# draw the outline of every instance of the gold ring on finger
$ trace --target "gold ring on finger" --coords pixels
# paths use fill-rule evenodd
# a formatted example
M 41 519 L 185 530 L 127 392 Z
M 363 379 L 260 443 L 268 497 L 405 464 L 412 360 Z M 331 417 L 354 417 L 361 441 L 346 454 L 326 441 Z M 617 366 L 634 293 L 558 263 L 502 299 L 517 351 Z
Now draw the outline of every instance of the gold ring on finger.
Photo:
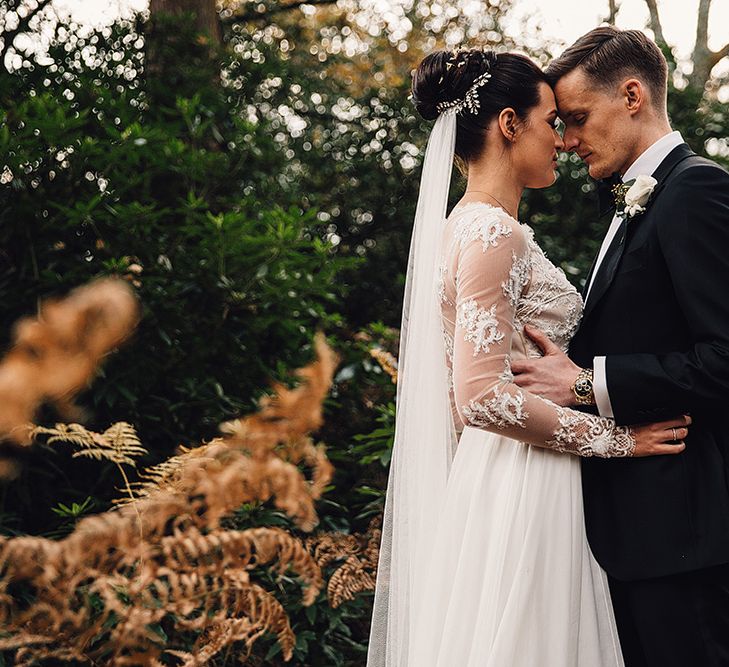
M 676 428 L 674 427 L 672 427 L 673 439 L 675 441 L 679 440 L 678 439 L 677 437 Z

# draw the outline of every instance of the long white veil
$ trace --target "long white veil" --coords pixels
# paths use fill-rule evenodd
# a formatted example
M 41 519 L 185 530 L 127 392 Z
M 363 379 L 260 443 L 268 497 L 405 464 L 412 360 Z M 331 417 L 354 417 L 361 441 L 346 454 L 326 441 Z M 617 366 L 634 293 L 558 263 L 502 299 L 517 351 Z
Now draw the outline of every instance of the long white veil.
M 439 115 L 429 138 L 424 161 L 410 249 L 404 298 L 399 355 L 394 446 L 387 491 L 368 656 L 367 667 L 405 667 L 408 663 L 409 640 L 421 586 L 428 585 L 424 580 L 434 519 L 440 509 L 447 478 L 457 441 L 448 394 L 447 370 L 439 301 L 436 285 L 456 137 L 456 113 L 450 110 Z

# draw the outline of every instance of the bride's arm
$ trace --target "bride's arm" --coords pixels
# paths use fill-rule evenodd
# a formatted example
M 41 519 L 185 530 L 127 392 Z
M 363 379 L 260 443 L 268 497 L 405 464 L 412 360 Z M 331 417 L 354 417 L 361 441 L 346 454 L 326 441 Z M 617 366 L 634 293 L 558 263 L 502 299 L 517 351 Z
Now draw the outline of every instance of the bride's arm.
M 514 223 L 505 219 L 502 233 L 466 240 L 459 251 L 456 279 L 456 323 L 454 339 L 453 376 L 456 408 L 463 423 L 468 426 L 499 433 L 537 446 L 584 456 L 616 457 L 633 455 L 635 441 L 629 428 L 616 426 L 614 421 L 558 406 L 515 386 L 510 368 L 511 339 L 515 333 L 514 318 L 517 301 L 530 276 L 529 257 L 526 238 L 522 229 Z

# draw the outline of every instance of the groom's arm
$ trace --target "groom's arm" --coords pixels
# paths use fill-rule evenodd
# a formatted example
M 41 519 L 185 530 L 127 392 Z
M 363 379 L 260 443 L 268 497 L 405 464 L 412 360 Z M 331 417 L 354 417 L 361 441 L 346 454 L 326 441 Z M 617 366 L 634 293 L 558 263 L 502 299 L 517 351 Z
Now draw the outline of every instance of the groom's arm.
M 676 316 L 687 320 L 694 344 L 690 349 L 662 354 L 639 353 L 596 357 L 594 367 L 594 401 L 601 415 L 615 417 L 620 424 L 641 423 L 689 412 L 696 406 L 718 403 L 725 406 L 729 397 L 729 175 L 718 167 L 703 166 L 690 168 L 670 192 L 664 192 L 659 205 L 668 212 L 659 225 L 659 238 L 680 309 Z M 563 406 L 575 405 L 575 396 L 571 388 L 581 369 L 541 332 L 528 327 L 525 332 L 542 349 L 544 356 L 538 359 L 513 360 L 512 367 L 517 385 Z
M 729 174 L 709 165 L 689 168 L 670 192 L 664 192 L 661 206 L 669 213 L 658 225 L 658 236 L 681 313 L 677 313 L 688 325 L 694 345 L 688 350 L 659 354 L 642 353 L 610 355 L 605 358 L 605 377 L 608 403 L 618 424 L 652 421 L 664 415 L 690 412 L 694 407 L 715 404 L 726 405 L 729 398 Z M 605 410 L 605 397 L 602 393 L 601 407 Z

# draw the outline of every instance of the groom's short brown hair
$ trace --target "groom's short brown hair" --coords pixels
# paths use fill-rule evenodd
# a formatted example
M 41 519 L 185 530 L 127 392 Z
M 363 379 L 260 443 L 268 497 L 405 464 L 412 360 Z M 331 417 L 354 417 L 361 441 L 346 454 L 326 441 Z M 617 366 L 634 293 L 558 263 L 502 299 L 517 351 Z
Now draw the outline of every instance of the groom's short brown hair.
M 579 67 L 584 71 L 592 82 L 603 87 L 616 85 L 622 80 L 630 76 L 636 76 L 650 87 L 655 108 L 664 109 L 667 91 L 668 66 L 665 57 L 656 44 L 639 30 L 621 30 L 611 26 L 603 26 L 592 30 L 581 37 L 560 56 L 547 66 L 546 75 L 552 87 L 564 76 Z

